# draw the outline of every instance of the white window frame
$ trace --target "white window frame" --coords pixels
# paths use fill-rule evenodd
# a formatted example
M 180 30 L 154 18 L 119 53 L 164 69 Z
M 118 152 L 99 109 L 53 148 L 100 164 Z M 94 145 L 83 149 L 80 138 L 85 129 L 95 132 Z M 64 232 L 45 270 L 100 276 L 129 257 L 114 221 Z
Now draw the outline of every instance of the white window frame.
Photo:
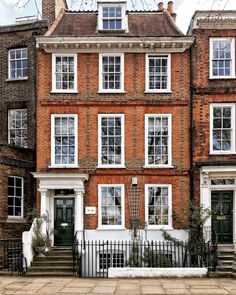
M 221 155 L 226 154 L 224 155 L 231 154 L 235 154 L 236 152 L 235 139 L 236 127 L 235 123 L 236 124 L 235 118 L 236 112 L 235 113 L 236 104 L 234 103 L 211 103 L 210 106 L 210 154 L 217 155 Z M 230 107 L 231 109 L 231 122 L 232 126 L 231 143 L 231 151 L 217 151 L 213 150 L 213 109 L 216 107 Z
M 100 53 L 99 56 L 99 92 L 97 93 L 122 93 L 126 92 L 124 90 L 124 53 Z M 119 56 L 121 59 L 121 78 L 120 82 L 121 88 L 119 89 L 103 89 L 103 75 L 102 73 L 103 65 L 102 61 L 103 57 L 107 57 L 115 57 Z
M 21 206 L 21 216 L 16 216 L 8 215 L 8 219 L 23 219 L 24 215 L 24 178 L 22 177 L 10 175 L 8 175 L 8 178 L 11 177 L 15 179 L 18 178 L 16 179 L 21 179 L 22 185 L 22 191 Z M 8 197 L 9 199 L 9 194 Z M 14 197 L 15 199 L 15 196 Z
M 210 62 L 209 60 L 210 67 L 209 78 L 212 79 L 234 79 L 236 78 L 235 75 L 235 38 L 233 37 L 228 37 L 226 38 L 210 38 L 209 43 L 210 41 L 210 52 L 209 54 L 210 58 Z M 228 41 L 226 40 L 231 40 L 231 48 L 232 68 L 232 72 L 230 76 L 213 76 L 212 71 L 213 51 L 213 42 L 216 41 Z
M 172 163 L 172 114 L 145 114 L 145 168 L 173 168 Z M 168 164 L 157 164 L 159 165 L 153 164 L 149 164 L 148 161 L 148 119 L 151 118 L 161 118 L 164 117 L 168 118 L 168 135 L 169 133 L 168 142 Z
M 48 167 L 50 168 L 78 168 L 78 115 L 76 114 L 51 114 L 51 166 Z M 75 163 L 73 164 L 56 164 L 55 161 L 55 118 L 57 118 L 58 117 L 65 118 L 72 117 L 74 118 L 74 122 L 75 124 L 74 128 L 75 132 Z
M 145 221 L 148 229 L 173 229 L 172 220 L 172 185 L 170 184 L 145 184 Z M 148 191 L 150 187 L 162 187 L 160 188 L 167 187 L 168 189 L 168 225 L 149 225 L 148 222 L 148 208 L 149 198 Z
M 77 54 L 63 53 L 52 53 L 52 89 L 51 93 L 78 93 L 77 76 L 77 70 L 78 72 L 77 65 Z M 74 57 L 74 89 L 56 89 L 56 57 Z
M 145 93 L 171 93 L 171 54 L 167 54 L 161 53 L 162 54 L 156 53 L 158 54 L 146 54 L 145 67 Z M 149 59 L 153 57 L 153 58 L 165 56 L 167 57 L 167 88 L 165 89 L 150 89 L 149 86 L 149 79 L 150 75 L 149 70 Z
M 124 265 L 120 267 L 124 267 L 125 265 L 125 255 L 127 255 L 125 250 L 127 249 L 122 249 L 122 252 L 120 252 L 120 249 L 114 249 L 112 248 L 113 244 L 110 248 L 99 251 L 96 252 L 97 256 L 97 272 L 102 273 L 106 273 L 108 272 L 108 268 L 100 268 L 100 254 L 107 254 L 111 256 L 112 256 L 111 266 L 109 267 L 113 267 L 114 264 L 113 257 L 114 259 L 113 255 L 122 254 L 124 259 Z M 111 257 L 110 258 L 111 260 Z
M 27 148 L 28 142 L 28 113 L 26 108 L 21 108 L 23 109 L 8 109 L 8 144 L 13 144 L 10 141 L 11 137 L 10 136 L 10 131 L 13 129 L 10 129 L 10 111 L 21 111 L 25 110 L 27 115 L 26 131 L 27 133 L 26 140 L 27 138 L 26 146 L 20 145 L 16 145 L 14 146 L 19 146 L 25 148 Z M 22 128 L 19 129 L 22 130 Z
M 124 230 L 125 228 L 125 188 L 124 184 L 99 184 L 98 187 L 98 228 L 97 228 L 98 230 L 102 229 L 109 230 L 120 229 Z M 103 225 L 102 222 L 102 215 L 101 204 L 102 206 L 101 197 L 101 191 L 102 187 L 121 187 L 121 204 L 122 208 L 121 212 L 122 216 L 122 224 L 120 225 Z
M 120 3 L 117 1 L 118 2 L 110 3 L 99 3 L 98 8 L 98 30 L 105 31 L 126 31 L 127 29 L 127 24 L 128 24 L 126 12 L 126 4 L 124 3 Z M 122 16 L 121 14 L 122 21 L 122 25 L 121 29 L 113 29 L 111 30 L 107 29 L 103 29 L 103 8 L 106 7 L 121 7 L 122 11 Z
M 8 50 L 8 79 L 11 80 L 27 80 L 28 78 L 28 71 L 29 67 L 28 62 L 28 48 L 26 47 L 22 47 L 24 48 L 13 48 Z M 27 57 L 25 58 L 27 61 L 27 72 L 26 76 L 15 77 L 11 77 L 11 73 L 10 60 L 10 52 L 14 51 L 18 51 L 16 50 L 26 50 L 27 52 Z
M 124 114 L 98 114 L 98 168 L 125 168 L 125 118 Z M 103 117 L 108 117 L 121 118 L 121 138 L 122 136 L 121 143 L 121 164 L 102 164 L 102 142 L 101 138 L 102 132 L 101 122 Z

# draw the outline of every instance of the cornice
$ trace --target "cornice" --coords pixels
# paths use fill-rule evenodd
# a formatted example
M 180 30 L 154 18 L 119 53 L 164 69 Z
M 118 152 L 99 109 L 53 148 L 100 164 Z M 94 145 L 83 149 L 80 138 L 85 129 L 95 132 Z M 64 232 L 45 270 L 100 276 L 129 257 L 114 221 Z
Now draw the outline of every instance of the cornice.
M 83 52 L 89 53 L 102 52 L 123 52 L 146 53 L 144 52 L 153 53 L 181 53 L 190 48 L 194 41 L 194 37 L 154 37 L 144 38 L 140 37 L 132 38 L 118 38 L 114 37 L 109 38 L 93 37 L 41 37 L 37 39 L 37 47 L 43 49 L 46 53 L 61 52 L 74 52 L 78 53 Z

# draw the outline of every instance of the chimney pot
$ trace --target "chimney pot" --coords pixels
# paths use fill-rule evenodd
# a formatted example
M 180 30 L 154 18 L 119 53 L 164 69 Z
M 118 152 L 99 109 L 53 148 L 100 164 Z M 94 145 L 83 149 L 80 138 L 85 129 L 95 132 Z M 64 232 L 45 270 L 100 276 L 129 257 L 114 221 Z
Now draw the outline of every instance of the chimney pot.
M 163 3 L 164 2 L 159 2 L 158 5 L 158 9 L 159 11 L 163 11 L 164 10 Z
M 168 13 L 173 13 L 174 10 L 173 5 L 173 1 L 169 1 L 168 3 L 167 10 L 170 12 Z

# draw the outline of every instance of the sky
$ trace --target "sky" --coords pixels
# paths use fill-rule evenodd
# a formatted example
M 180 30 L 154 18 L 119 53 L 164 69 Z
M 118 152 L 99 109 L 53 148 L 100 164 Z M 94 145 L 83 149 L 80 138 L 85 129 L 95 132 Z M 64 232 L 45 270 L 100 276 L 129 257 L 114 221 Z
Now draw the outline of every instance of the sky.
M 177 14 L 177 24 L 182 31 L 186 33 L 190 20 L 195 10 L 205 10 L 209 9 L 218 10 L 236 10 L 236 0 L 174 0 L 174 9 Z M 0 25 L 14 24 L 17 17 L 29 16 L 36 15 L 41 18 L 41 0 L 0 0 Z M 76 10 L 81 8 L 84 9 L 88 9 L 95 8 L 95 0 L 67 0 L 68 5 L 70 9 Z M 161 1 L 161 0 L 129 0 L 128 1 L 129 8 L 133 8 L 133 4 L 139 9 L 143 9 L 144 5 L 146 9 L 154 9 L 157 7 L 157 3 Z M 167 7 L 168 0 L 162 0 L 164 4 L 164 7 Z

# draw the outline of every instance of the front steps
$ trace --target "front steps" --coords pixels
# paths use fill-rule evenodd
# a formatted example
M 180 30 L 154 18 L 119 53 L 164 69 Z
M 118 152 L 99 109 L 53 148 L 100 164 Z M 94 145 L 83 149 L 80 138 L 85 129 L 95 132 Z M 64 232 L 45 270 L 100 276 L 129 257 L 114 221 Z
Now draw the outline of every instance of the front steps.
M 234 251 L 234 245 L 232 244 L 228 244 L 230 245 L 218 245 L 218 249 L 217 252 L 218 252 L 217 256 L 218 260 L 218 264 L 216 268 L 216 272 L 215 273 L 211 273 L 210 276 L 223 277 L 230 277 L 234 276 L 233 271 Z M 235 271 L 235 276 L 236 274 L 236 269 Z
M 32 262 L 31 267 L 28 268 L 27 277 L 62 277 L 74 276 L 73 269 L 73 257 L 71 248 L 52 248 L 51 250 L 45 253 L 45 257 L 35 257 L 34 261 Z

